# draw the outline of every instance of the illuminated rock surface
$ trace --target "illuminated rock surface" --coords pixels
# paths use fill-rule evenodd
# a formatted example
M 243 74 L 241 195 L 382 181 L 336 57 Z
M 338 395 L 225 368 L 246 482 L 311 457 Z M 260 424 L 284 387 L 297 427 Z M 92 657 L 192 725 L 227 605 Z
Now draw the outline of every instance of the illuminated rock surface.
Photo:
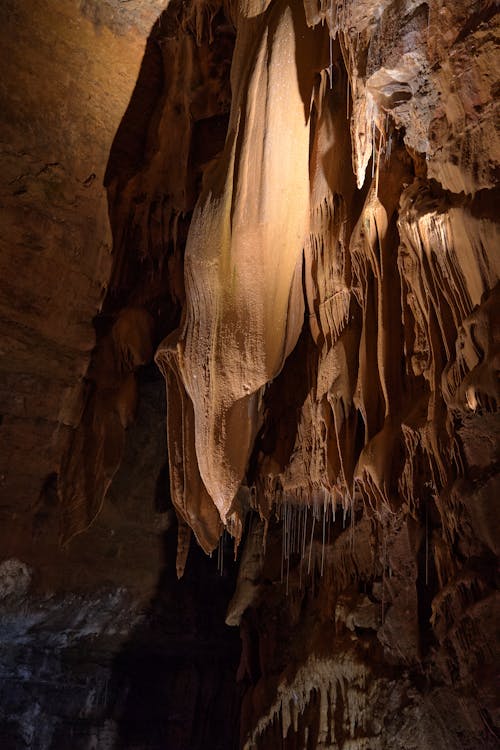
M 13 695 L 0 716 L 7 747 L 66 748 L 64 728 L 71 727 L 71 747 L 190 747 L 402 749 L 497 747 L 499 718 L 494 679 L 498 656 L 498 375 L 500 351 L 498 188 L 498 16 L 494 2 L 321 0 L 195 0 L 162 2 L 60 2 L 47 10 L 42 2 L 9 3 L 0 11 L 7 66 L 3 127 L 1 331 L 2 473 L 0 593 L 5 611 L 4 695 Z M 138 669 L 145 647 L 157 689 L 152 711 L 131 708 L 150 667 Z M 59 713 L 43 687 L 48 674 L 71 681 L 73 696 Z M 100 697 L 89 697 L 93 661 L 80 658 L 85 648 L 98 654 Z M 45 662 L 29 648 L 48 654 L 52 638 L 63 658 Z M 231 536 L 239 547 L 237 563 L 227 561 Z M 166 381 L 167 458 L 162 380 L 152 356 Z

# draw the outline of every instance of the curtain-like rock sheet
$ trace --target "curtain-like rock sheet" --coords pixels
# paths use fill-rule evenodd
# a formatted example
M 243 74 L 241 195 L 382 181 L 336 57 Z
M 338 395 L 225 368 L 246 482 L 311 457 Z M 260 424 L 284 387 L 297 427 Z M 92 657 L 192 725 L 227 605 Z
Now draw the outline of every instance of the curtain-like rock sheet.
M 184 571 L 192 529 L 205 552 L 215 548 L 224 524 L 237 539 L 249 504 L 262 516 L 246 537 L 237 587 L 227 621 L 240 624 L 243 647 L 240 677 L 247 682 L 241 744 L 259 748 L 322 746 L 378 749 L 493 747 L 495 716 L 490 668 L 497 596 L 494 573 L 498 548 L 495 523 L 498 488 L 498 227 L 496 177 L 499 165 L 495 60 L 499 27 L 493 3 L 476 0 L 381 0 L 252 0 L 171 2 L 154 56 L 157 79 L 147 74 L 155 103 L 136 157 L 143 173 L 131 177 L 121 158 L 132 150 L 124 140 L 115 166 L 121 174 L 109 184 L 118 259 L 113 270 L 153 312 L 162 337 L 177 328 L 160 347 L 156 358 L 167 380 L 170 483 L 179 521 L 177 573 Z M 120 445 L 134 393 L 126 361 L 142 364 L 120 344 L 115 352 L 121 365 L 114 399 L 108 388 L 85 423 L 100 440 L 85 469 L 105 478 L 70 508 L 74 516 L 103 492 L 120 455 Z M 133 252 L 154 261 L 138 284 Z M 79 474 L 78 456 L 65 469 L 71 490 Z M 226 70 L 232 56 L 231 92 Z
M 153 342 L 153 321 L 151 316 L 144 308 L 132 307 L 121 310 L 109 333 L 103 337 L 95 351 L 88 373 L 90 395 L 79 428 L 74 432 L 68 453 L 62 468 L 59 491 L 64 500 L 62 519 L 62 540 L 66 543 L 75 535 L 87 529 L 98 515 L 112 480 L 122 461 L 126 429 L 133 421 L 137 404 L 137 370 L 151 360 L 154 351 Z
M 225 152 L 207 179 L 192 220 L 185 255 L 186 304 L 181 327 L 161 345 L 156 356 L 163 369 L 175 373 L 176 388 L 168 388 L 170 461 L 177 450 L 184 452 L 183 466 L 198 464 L 201 480 L 225 524 L 230 520 L 231 506 L 245 472 L 259 422 L 260 389 L 277 375 L 296 342 L 303 322 L 302 253 L 309 219 L 309 117 L 312 86 L 313 32 L 307 29 L 302 5 L 280 1 L 259 15 L 245 17 L 246 4 L 236 11 L 237 39 L 231 78 L 233 98 Z M 200 488 L 187 469 L 182 481 L 171 483 L 176 507 L 187 507 Z M 185 437 L 181 450 L 174 434 L 181 434 L 194 407 L 194 445 Z M 180 396 L 182 416 L 176 405 Z
M 244 663 L 252 680 L 252 651 L 260 650 L 262 675 L 250 689 L 243 708 L 245 747 L 297 746 L 371 748 L 497 746 L 498 706 L 492 699 L 490 665 L 499 654 L 491 624 L 498 608 L 498 589 L 491 572 L 498 556 L 496 497 L 498 490 L 498 314 L 499 274 L 497 192 L 493 171 L 499 164 L 494 118 L 498 116 L 492 51 L 498 42 L 498 18 L 491 3 L 430 2 L 306 2 L 310 23 L 325 21 L 339 42 L 316 90 L 310 166 L 310 229 L 304 250 L 308 326 L 280 376 L 266 391 L 263 433 L 255 471 L 256 506 L 271 528 L 263 563 L 265 581 L 241 620 L 248 648 Z M 426 671 L 428 682 L 405 706 L 397 694 L 409 664 Z M 382 664 L 394 667 L 399 676 L 390 686 L 398 711 L 387 708 Z M 341 698 L 330 694 L 329 677 L 345 659 L 347 665 Z M 322 679 L 318 664 L 305 668 L 306 654 L 321 653 L 320 664 L 330 649 L 335 658 Z M 370 660 L 374 658 L 359 690 L 356 671 Z M 344 525 L 334 515 L 342 504 Z M 281 582 L 281 600 L 272 601 Z M 365 549 L 367 564 L 358 559 Z
M 280 497 L 294 502 L 327 495 L 347 508 L 357 494 L 376 510 L 398 504 L 398 494 L 414 507 L 418 469 L 425 462 L 421 482 L 439 493 L 459 472 L 450 410 L 494 401 L 494 344 L 474 345 L 471 334 L 461 333 L 455 358 L 454 343 L 461 326 L 495 285 L 494 227 L 481 195 L 474 209 L 469 199 L 453 198 L 427 180 L 439 162 L 443 184 L 448 187 L 455 159 L 441 122 L 454 116 L 457 96 L 466 114 L 471 86 L 488 122 L 491 118 L 487 86 L 479 82 L 479 70 L 492 58 L 489 31 L 468 83 L 453 97 L 442 80 L 448 65 L 436 41 L 443 36 L 434 7 L 424 3 L 310 2 L 245 2 L 228 4 L 238 33 L 231 74 L 232 106 L 224 153 L 204 176 L 204 186 L 191 222 L 184 261 L 186 298 L 180 327 L 161 344 L 156 357 L 168 381 L 171 487 L 176 508 L 207 551 L 214 546 L 223 523 L 239 537 L 237 490 L 244 478 L 257 432 L 270 434 L 265 414 L 291 445 L 287 456 L 281 443 L 273 451 L 257 450 L 254 475 L 256 505 L 266 518 Z M 262 388 L 277 377 L 301 330 L 304 295 L 311 338 L 301 342 L 305 395 L 295 417 L 277 417 L 276 398 Z M 465 156 L 461 174 L 472 191 L 490 186 L 484 167 L 484 142 Z M 470 318 L 469 330 L 487 327 L 491 312 Z M 284 375 L 283 394 L 296 386 L 296 375 Z M 483 386 L 474 388 L 467 368 L 473 367 Z M 480 349 L 488 350 L 488 365 L 481 365 Z M 302 250 L 304 255 L 304 292 L 301 285 Z M 471 115 L 470 130 L 478 127 Z

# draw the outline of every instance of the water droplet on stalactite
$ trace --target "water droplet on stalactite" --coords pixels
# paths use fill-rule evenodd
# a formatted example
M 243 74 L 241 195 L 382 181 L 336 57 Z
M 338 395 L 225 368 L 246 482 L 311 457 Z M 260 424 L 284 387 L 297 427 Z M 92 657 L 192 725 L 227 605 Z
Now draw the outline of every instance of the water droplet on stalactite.
M 282 529 L 282 534 L 281 557 L 281 583 L 283 583 L 284 577 L 284 550 L 285 542 L 284 538 L 285 530 L 283 519 L 283 513 L 281 513 Z M 283 505 L 282 508 L 283 510 Z
M 333 41 L 332 36 L 330 30 L 329 37 L 329 56 L 330 54 L 329 70 L 330 90 L 334 89 L 333 88 Z
M 327 512 L 326 507 L 326 499 L 323 506 L 323 518 L 322 541 L 322 545 L 321 568 L 321 577 L 323 577 L 324 564 L 325 544 L 326 519 Z
M 219 540 L 218 551 L 218 571 L 220 576 L 224 575 L 223 574 L 224 556 L 224 538 L 227 531 L 224 530 Z
M 428 504 L 426 501 L 425 518 L 425 584 L 428 585 L 428 560 L 429 552 L 428 519 Z
M 286 587 L 286 596 L 288 596 L 289 590 L 289 580 L 290 560 L 290 556 L 288 556 L 287 561 L 287 568 Z
M 308 507 L 306 504 L 304 511 L 303 535 L 302 540 L 302 548 L 300 564 L 300 580 L 299 585 L 302 590 L 302 575 L 303 565 L 305 557 L 306 544 L 307 522 L 307 517 Z
M 371 137 L 372 159 L 372 164 L 371 175 L 372 179 L 373 179 L 375 172 L 375 121 L 373 118 L 372 122 Z
M 385 621 L 385 587 L 386 564 L 387 549 L 385 524 L 382 519 L 382 596 L 381 611 L 382 625 Z
M 379 175 L 380 169 L 380 162 L 382 146 L 382 134 L 379 130 L 379 135 L 378 146 L 376 152 L 376 165 L 375 188 L 375 195 L 378 196 Z M 375 159 L 375 154 L 373 154 L 373 159 Z
M 310 573 L 311 569 L 312 549 L 314 533 L 314 529 L 316 517 L 315 518 L 314 505 L 313 508 L 313 515 L 311 533 L 310 547 L 309 551 L 308 568 L 308 576 Z
M 352 497 L 351 502 L 351 508 L 350 529 L 350 544 L 351 554 L 354 550 L 354 500 Z

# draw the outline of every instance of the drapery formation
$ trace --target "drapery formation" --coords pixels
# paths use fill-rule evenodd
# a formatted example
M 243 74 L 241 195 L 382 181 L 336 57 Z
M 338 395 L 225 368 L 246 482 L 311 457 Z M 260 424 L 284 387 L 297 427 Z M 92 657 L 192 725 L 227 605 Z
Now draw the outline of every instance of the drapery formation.
M 169 454 L 172 498 L 179 515 L 208 552 L 216 546 L 223 525 L 239 540 L 243 515 L 241 484 L 253 485 L 254 505 L 267 517 L 274 502 L 312 502 L 325 496 L 347 508 L 359 496 L 377 511 L 405 502 L 414 513 L 422 493 L 441 499 L 461 472 L 454 423 L 457 413 L 497 407 L 492 366 L 496 344 L 476 341 L 467 331 L 480 329 L 493 307 L 486 301 L 499 276 L 494 246 L 498 234 L 486 203 L 458 192 L 465 185 L 472 193 L 490 187 L 492 178 L 480 149 L 462 158 L 461 182 L 453 177 L 454 154 L 447 139 L 448 161 L 443 154 L 443 119 L 455 127 L 457 115 L 442 84 L 443 53 L 428 31 L 435 18 L 428 4 L 410 3 L 398 10 L 390 4 L 279 2 L 229 4 L 237 35 L 231 74 L 232 102 L 224 152 L 207 171 L 190 226 L 184 261 L 185 300 L 181 324 L 160 346 L 155 359 L 167 378 Z M 266 386 L 278 377 L 301 332 L 308 366 L 302 367 L 306 396 L 292 406 L 294 414 L 273 415 Z M 284 462 L 282 448 L 259 450 L 272 430 L 288 434 L 289 450 Z M 491 93 L 483 88 L 475 92 L 486 108 Z M 294 379 L 283 372 L 284 391 Z M 254 450 L 253 477 L 246 474 Z
M 233 98 L 224 153 L 207 178 L 192 219 L 185 255 L 186 304 L 180 328 L 164 341 L 155 357 L 168 378 L 168 432 L 173 502 L 181 515 L 193 528 L 202 546 L 211 550 L 219 536 L 218 516 L 224 525 L 241 522 L 232 505 L 244 476 L 261 416 L 261 388 L 279 373 L 286 358 L 295 345 L 303 323 L 302 254 L 308 226 L 309 200 L 309 127 L 313 73 L 309 64 L 303 72 L 300 60 L 314 59 L 313 35 L 306 25 L 303 10 L 298 3 L 277 2 L 254 19 L 237 10 L 238 33 L 231 79 Z

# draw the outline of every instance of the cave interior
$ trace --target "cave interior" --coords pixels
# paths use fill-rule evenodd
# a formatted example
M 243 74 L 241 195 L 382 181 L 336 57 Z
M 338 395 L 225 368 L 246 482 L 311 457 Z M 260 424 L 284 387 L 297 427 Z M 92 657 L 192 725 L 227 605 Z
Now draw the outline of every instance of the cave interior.
M 495 0 L 5 0 L 0 5 L 3 81 L 0 93 L 1 160 L 0 353 L 0 748 L 10 750 L 491 750 L 500 747 L 498 554 L 500 309 L 499 303 L 500 17 Z

